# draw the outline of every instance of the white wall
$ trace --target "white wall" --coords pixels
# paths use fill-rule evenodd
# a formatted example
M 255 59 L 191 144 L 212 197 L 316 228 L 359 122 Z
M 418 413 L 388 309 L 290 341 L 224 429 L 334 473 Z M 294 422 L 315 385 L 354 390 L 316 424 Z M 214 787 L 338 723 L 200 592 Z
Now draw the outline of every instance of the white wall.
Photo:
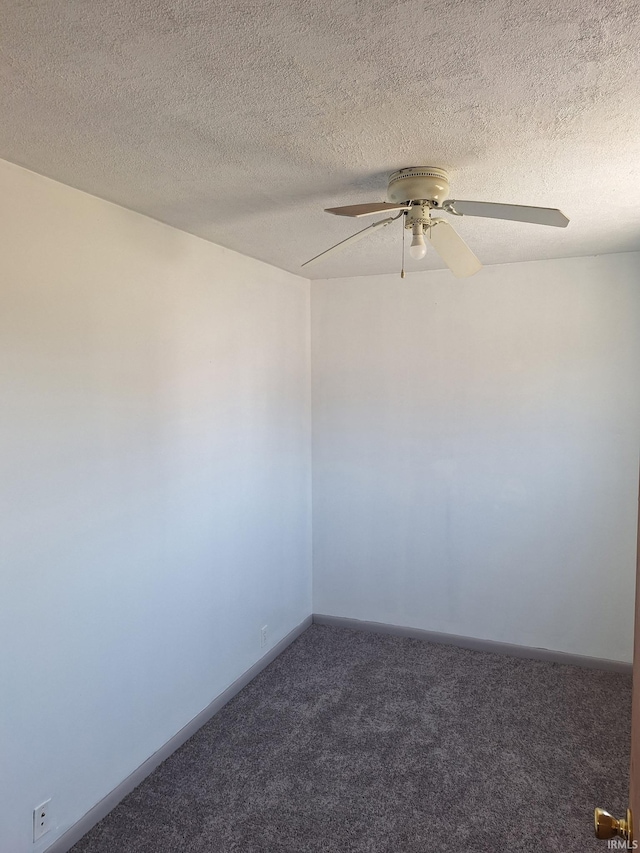
M 311 612 L 311 511 L 309 282 L 0 161 L 0 581 L 0 848 L 15 853 L 42 851 L 260 657 L 259 628 L 268 623 L 272 646 Z M 619 255 L 490 267 L 463 283 L 444 272 L 314 282 L 312 294 L 315 611 L 624 660 L 630 660 L 640 418 L 640 255 Z M 51 795 L 56 830 L 31 845 L 31 809 Z
M 314 611 L 626 661 L 631 660 L 640 420 L 640 254 L 625 254 L 489 267 L 473 278 L 461 282 L 445 272 L 321 281 L 312 283 L 312 348 Z
M 7 853 L 42 850 L 180 729 L 261 656 L 260 627 L 267 623 L 272 646 L 311 613 L 310 499 L 309 282 L 0 161 L 1 592 L 0 597 L 0 848 Z M 32 845 L 31 809 L 50 795 L 57 829 Z

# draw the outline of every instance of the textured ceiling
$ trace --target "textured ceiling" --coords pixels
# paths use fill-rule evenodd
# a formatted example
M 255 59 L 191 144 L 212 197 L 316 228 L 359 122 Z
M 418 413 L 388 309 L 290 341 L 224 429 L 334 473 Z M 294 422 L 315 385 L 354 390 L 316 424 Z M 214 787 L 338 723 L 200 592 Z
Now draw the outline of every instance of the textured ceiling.
M 351 220 L 322 213 L 324 207 L 384 199 L 388 172 L 408 165 L 436 165 L 450 169 L 452 197 L 560 207 L 572 220 L 567 229 L 468 218 L 452 221 L 485 264 L 640 249 L 640 0 L 448 0 L 365 0 L 285 0 L 253 3 L 158 0 L 4 0 L 0 42 L 0 156 L 58 180 L 291 271 L 300 272 L 300 263 L 375 220 Z M 401 227 L 396 223 L 308 271 L 313 278 L 391 272 L 399 268 Z M 424 261 L 407 263 L 407 269 L 442 267 L 431 251 Z

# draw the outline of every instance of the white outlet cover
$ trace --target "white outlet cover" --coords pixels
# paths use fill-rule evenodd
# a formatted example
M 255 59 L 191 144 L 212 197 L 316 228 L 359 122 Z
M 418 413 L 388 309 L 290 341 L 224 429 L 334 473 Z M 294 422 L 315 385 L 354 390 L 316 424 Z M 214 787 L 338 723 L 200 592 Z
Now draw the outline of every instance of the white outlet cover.
M 261 632 L 261 647 L 263 647 L 267 645 L 268 637 L 268 626 L 266 625 L 262 627 Z
M 51 829 L 51 798 L 49 798 L 34 809 L 33 816 L 33 838 L 34 842 L 40 839 L 46 833 Z

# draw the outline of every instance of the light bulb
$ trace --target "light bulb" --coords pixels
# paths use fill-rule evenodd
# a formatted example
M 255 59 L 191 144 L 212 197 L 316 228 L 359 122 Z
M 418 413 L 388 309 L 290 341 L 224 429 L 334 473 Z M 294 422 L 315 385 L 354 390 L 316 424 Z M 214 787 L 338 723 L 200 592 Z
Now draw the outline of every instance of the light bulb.
M 412 231 L 413 237 L 409 251 L 410 256 L 414 259 L 418 260 L 423 258 L 426 254 L 427 248 L 424 240 L 423 231 L 423 227 L 421 223 L 414 223 Z

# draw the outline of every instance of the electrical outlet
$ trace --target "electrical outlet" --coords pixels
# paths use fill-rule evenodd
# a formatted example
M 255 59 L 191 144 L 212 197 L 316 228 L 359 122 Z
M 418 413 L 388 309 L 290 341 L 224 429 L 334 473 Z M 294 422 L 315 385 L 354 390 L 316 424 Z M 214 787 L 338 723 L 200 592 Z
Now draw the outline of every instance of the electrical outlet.
M 35 842 L 51 829 L 51 799 L 48 799 L 33 810 L 33 841 Z
M 268 626 L 264 625 L 261 629 L 260 639 L 260 643 L 261 647 L 266 647 L 268 640 Z

